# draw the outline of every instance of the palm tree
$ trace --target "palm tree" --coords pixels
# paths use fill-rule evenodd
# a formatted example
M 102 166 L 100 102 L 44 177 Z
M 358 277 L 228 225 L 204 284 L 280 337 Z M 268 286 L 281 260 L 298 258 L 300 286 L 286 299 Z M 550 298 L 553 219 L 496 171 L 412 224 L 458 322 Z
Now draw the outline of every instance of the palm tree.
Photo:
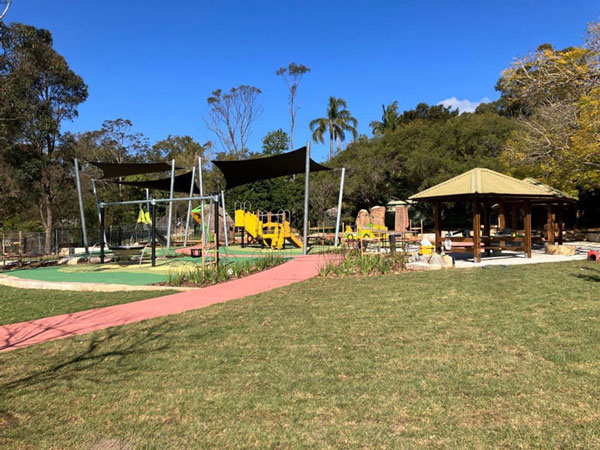
M 375 136 L 382 136 L 385 132 L 394 130 L 398 124 L 399 115 L 398 114 L 398 103 L 399 102 L 395 101 L 386 107 L 385 105 L 382 105 L 383 114 L 382 115 L 382 121 L 373 121 L 369 124 Z
M 316 119 L 310 122 L 310 128 L 313 133 L 312 138 L 314 142 L 324 143 L 324 135 L 329 131 L 330 145 L 330 158 L 334 157 L 334 141 L 337 141 L 338 153 L 341 149 L 341 143 L 346 137 L 345 133 L 350 132 L 355 140 L 358 134 L 356 128 L 358 122 L 347 109 L 346 101 L 341 98 L 330 97 L 326 117 Z

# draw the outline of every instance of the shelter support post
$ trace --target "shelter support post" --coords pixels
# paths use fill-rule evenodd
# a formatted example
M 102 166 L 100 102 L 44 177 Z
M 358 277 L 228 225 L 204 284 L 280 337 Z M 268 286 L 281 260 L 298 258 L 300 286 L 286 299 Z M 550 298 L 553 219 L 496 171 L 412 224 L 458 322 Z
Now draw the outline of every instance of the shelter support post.
M 502 230 L 506 228 L 506 205 L 504 201 L 503 201 L 499 203 L 498 222 L 498 228 Z
M 151 205 L 151 263 L 152 267 L 156 267 L 156 204 L 153 198 Z
M 473 251 L 474 261 L 478 263 L 481 261 L 481 216 L 480 205 L 478 199 L 474 197 L 473 202 Z
M 441 215 L 441 201 L 437 200 L 433 204 L 434 210 L 434 220 L 435 242 L 435 249 L 437 253 L 441 253 L 442 249 L 442 245 L 441 240 L 442 242 Z
M 171 230 L 172 214 L 173 202 L 169 202 L 168 216 L 167 231 L 167 242 L 166 246 L 167 254 L 170 250 L 171 240 Z M 175 161 L 173 158 L 171 161 L 171 175 L 170 194 L 169 199 L 172 200 L 174 194 L 175 172 Z
M 555 240 L 554 220 L 552 204 L 550 201 L 546 206 L 547 218 L 547 243 L 550 244 L 554 244 Z
M 186 217 L 185 227 L 184 246 L 185 248 L 187 245 L 188 236 L 189 230 L 189 226 L 192 206 L 192 202 L 190 199 L 188 202 L 188 207 Z M 189 196 L 192 197 L 194 193 L 195 176 L 195 172 L 196 168 L 195 165 L 192 169 L 192 175 L 191 179 L 190 194 Z
M 486 255 L 489 256 L 491 255 L 491 251 L 489 248 L 491 244 L 491 239 L 490 234 L 491 230 L 490 223 L 490 211 L 489 202 L 485 201 L 483 204 L 484 226 L 484 243 L 486 247 Z
M 519 228 L 518 225 L 518 218 L 519 214 L 518 209 L 518 205 L 513 203 L 512 207 L 511 222 L 512 220 L 511 226 L 512 230 L 516 230 Z
M 531 258 L 532 254 L 532 244 L 531 221 L 531 205 L 528 199 L 524 204 L 524 221 L 525 241 L 524 245 L 527 257 L 527 258 Z
M 560 203 L 559 203 L 557 207 L 556 215 L 556 219 L 558 226 L 558 243 L 559 245 L 563 245 L 563 234 L 564 230 L 563 215 L 563 209 L 564 205 Z
M 340 188 L 338 200 L 338 205 L 336 221 L 335 238 L 334 245 L 337 247 L 339 243 L 339 235 L 341 215 L 344 184 L 345 172 L 345 168 L 341 168 Z
M 77 187 L 80 212 L 82 231 L 82 235 L 84 247 L 86 255 L 88 252 L 88 242 L 84 210 L 83 205 L 82 193 L 80 175 L 79 164 L 77 159 L 74 159 L 75 170 L 76 174 L 76 183 Z
M 100 210 L 99 208 L 100 214 L 100 260 L 101 264 L 104 264 L 105 260 L 105 211 L 103 206 L 100 206 Z
M 310 141 L 308 141 L 306 147 L 305 177 L 304 207 L 303 228 L 303 254 L 307 254 L 308 248 L 308 210 L 309 206 L 310 168 Z

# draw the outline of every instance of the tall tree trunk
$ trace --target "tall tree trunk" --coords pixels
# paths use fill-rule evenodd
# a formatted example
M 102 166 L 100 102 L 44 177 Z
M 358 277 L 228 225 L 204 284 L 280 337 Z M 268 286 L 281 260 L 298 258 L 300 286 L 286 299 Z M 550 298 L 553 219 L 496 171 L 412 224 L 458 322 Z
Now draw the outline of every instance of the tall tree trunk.
M 333 132 L 334 131 L 330 130 L 330 159 L 332 159 L 334 155 L 334 137 Z
M 338 136 L 337 141 L 337 153 L 339 154 L 341 151 L 341 140 Z
M 291 109 L 291 118 L 290 137 L 290 148 L 289 146 L 290 151 L 294 149 L 293 144 L 293 134 L 295 123 L 295 114 L 293 110 L 293 100 L 292 98 Z
M 53 215 L 51 202 L 49 196 L 45 194 L 44 199 L 45 206 L 46 212 L 46 218 L 44 226 L 45 226 L 45 253 L 49 255 L 52 251 L 52 245 L 53 223 Z

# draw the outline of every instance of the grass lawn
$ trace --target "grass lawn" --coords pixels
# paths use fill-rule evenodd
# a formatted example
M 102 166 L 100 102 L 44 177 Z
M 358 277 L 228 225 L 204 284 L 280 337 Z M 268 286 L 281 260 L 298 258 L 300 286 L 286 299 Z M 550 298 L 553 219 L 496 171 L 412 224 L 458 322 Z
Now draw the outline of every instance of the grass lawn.
M 174 293 L 170 291 L 147 291 L 111 293 L 25 289 L 21 289 L 0 286 L 0 325 L 19 322 L 61 314 L 75 312 L 99 307 L 131 302 Z
M 319 278 L 256 296 L 174 316 L 111 329 L 0 354 L 0 444 L 8 448 L 182 448 L 280 447 L 285 448 L 361 447 L 466 448 L 498 447 L 515 448 L 600 447 L 600 263 L 566 263 L 390 275 L 368 278 L 334 279 Z

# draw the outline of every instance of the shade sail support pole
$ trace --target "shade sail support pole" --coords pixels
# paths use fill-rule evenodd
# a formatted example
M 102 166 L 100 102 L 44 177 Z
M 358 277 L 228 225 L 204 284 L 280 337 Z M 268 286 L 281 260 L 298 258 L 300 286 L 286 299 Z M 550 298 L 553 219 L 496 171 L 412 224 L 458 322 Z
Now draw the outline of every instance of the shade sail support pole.
M 206 245 L 207 241 L 206 242 L 205 215 L 205 203 L 203 199 L 201 202 L 201 225 L 202 233 L 201 237 L 203 245 L 203 249 Z M 198 156 L 198 172 L 199 182 L 200 196 L 204 196 L 203 184 L 202 165 L 202 158 Z
M 97 188 L 95 179 L 91 179 L 92 184 L 92 188 L 95 201 L 98 213 L 98 218 L 100 224 L 101 219 L 101 215 L 100 204 L 98 197 Z M 104 241 L 106 241 L 106 236 L 104 231 L 103 233 Z
M 190 220 L 191 212 L 192 202 L 190 199 L 188 202 L 188 206 L 186 218 L 185 230 L 184 243 L 184 247 L 186 247 L 188 238 Z M 191 184 L 190 188 L 190 192 L 189 196 L 192 197 L 194 193 L 195 173 L 196 167 L 194 166 L 192 170 Z
M 339 233 L 341 217 L 342 203 L 344 186 L 345 172 L 345 168 L 342 168 L 341 171 L 340 183 L 340 187 L 338 201 L 338 205 L 336 221 L 335 239 L 334 244 L 337 247 L 339 243 Z
M 80 212 L 82 231 L 83 243 L 86 255 L 89 251 L 87 250 L 89 249 L 88 242 L 86 226 L 84 209 L 83 204 L 81 184 L 80 175 L 79 164 L 77 159 L 74 159 L 75 170 L 76 174 L 76 183 L 77 187 Z
M 229 246 L 228 240 L 227 225 L 226 218 L 225 201 L 224 190 L 221 190 L 221 198 L 223 214 L 223 225 L 224 237 L 225 247 Z
M 169 205 L 168 215 L 167 234 L 167 243 L 166 247 L 167 253 L 170 251 L 171 241 L 171 230 L 172 214 L 173 202 L 170 202 Z M 171 175 L 170 194 L 169 199 L 173 199 L 174 192 L 175 172 L 175 159 L 171 159 Z
M 308 247 L 308 212 L 309 204 L 310 170 L 310 141 L 308 141 L 306 147 L 305 177 L 304 207 L 303 228 L 303 254 L 307 255 Z

